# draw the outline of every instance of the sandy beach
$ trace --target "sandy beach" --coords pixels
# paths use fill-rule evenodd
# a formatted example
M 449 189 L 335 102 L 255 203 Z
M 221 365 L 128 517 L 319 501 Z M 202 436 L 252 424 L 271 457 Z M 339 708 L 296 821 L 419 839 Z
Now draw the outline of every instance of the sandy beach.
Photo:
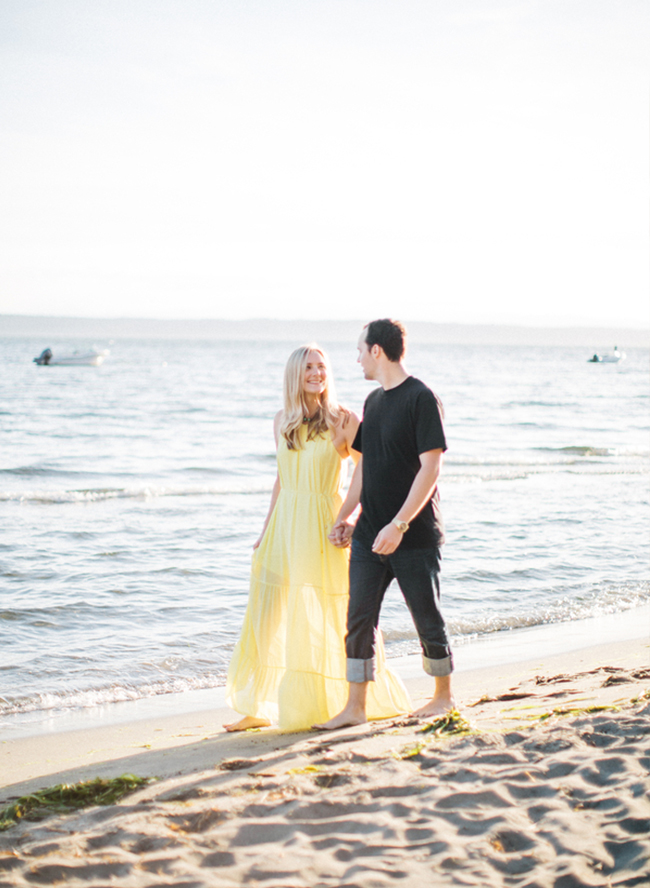
M 24 819 L 0 835 L 0 887 L 58 884 L 133 888 L 258 885 L 280 888 L 328 886 L 449 885 L 569 888 L 580 886 L 638 886 L 650 884 L 650 642 L 642 638 L 457 673 L 455 684 L 459 713 L 469 730 L 452 736 L 407 717 L 332 732 L 291 734 L 272 729 L 233 736 L 222 731 L 231 711 L 214 709 L 10 740 L 0 744 L 1 804 L 54 784 L 130 774 L 157 779 L 114 804 L 31 821 Z M 415 703 L 425 698 L 430 685 L 426 677 L 406 679 Z

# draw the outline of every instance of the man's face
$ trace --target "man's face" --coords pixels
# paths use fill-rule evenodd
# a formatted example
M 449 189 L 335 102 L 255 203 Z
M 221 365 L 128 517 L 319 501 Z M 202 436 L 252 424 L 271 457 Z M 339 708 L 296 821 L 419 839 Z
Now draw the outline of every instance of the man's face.
M 361 334 L 359 338 L 357 347 L 358 351 L 357 361 L 360 364 L 366 379 L 371 380 L 375 379 L 376 361 L 371 352 L 365 339 L 365 329 Z

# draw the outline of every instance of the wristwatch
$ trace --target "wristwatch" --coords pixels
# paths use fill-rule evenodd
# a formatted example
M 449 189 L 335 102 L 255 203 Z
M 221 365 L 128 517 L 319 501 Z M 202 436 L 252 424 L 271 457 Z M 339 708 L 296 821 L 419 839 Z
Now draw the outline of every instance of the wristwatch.
M 409 525 L 407 522 L 401 521 L 395 518 L 391 521 L 403 535 L 409 529 Z

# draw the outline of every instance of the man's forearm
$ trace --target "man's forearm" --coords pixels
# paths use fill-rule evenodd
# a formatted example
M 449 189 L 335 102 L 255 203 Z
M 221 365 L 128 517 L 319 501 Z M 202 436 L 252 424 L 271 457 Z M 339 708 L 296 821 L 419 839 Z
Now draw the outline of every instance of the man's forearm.
M 359 505 L 362 486 L 362 458 L 360 458 L 355 467 L 348 491 L 348 492 L 337 517 L 336 523 L 346 521 Z
M 436 486 L 440 473 L 440 463 L 434 466 L 422 466 L 415 477 L 407 497 L 402 506 L 394 517 L 408 524 L 420 513 L 426 504 L 430 501 Z

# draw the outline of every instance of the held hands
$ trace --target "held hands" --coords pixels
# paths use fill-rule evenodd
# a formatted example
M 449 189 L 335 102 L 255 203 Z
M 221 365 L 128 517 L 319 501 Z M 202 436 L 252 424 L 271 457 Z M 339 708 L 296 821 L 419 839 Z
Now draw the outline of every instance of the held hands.
M 375 539 L 372 548 L 373 552 L 380 555 L 389 555 L 396 551 L 402 541 L 403 535 L 396 525 L 391 522 L 380 531 Z
M 342 521 L 337 521 L 334 525 L 328 536 L 328 538 L 333 545 L 339 548 L 344 548 L 348 547 L 355 527 L 344 520 Z
M 381 530 L 375 539 L 372 549 L 376 554 L 385 555 L 392 554 L 399 546 L 402 540 L 403 535 L 397 527 L 391 522 Z M 333 545 L 339 548 L 345 548 L 349 546 L 354 529 L 353 525 L 344 520 L 336 522 L 328 536 L 328 538 Z

